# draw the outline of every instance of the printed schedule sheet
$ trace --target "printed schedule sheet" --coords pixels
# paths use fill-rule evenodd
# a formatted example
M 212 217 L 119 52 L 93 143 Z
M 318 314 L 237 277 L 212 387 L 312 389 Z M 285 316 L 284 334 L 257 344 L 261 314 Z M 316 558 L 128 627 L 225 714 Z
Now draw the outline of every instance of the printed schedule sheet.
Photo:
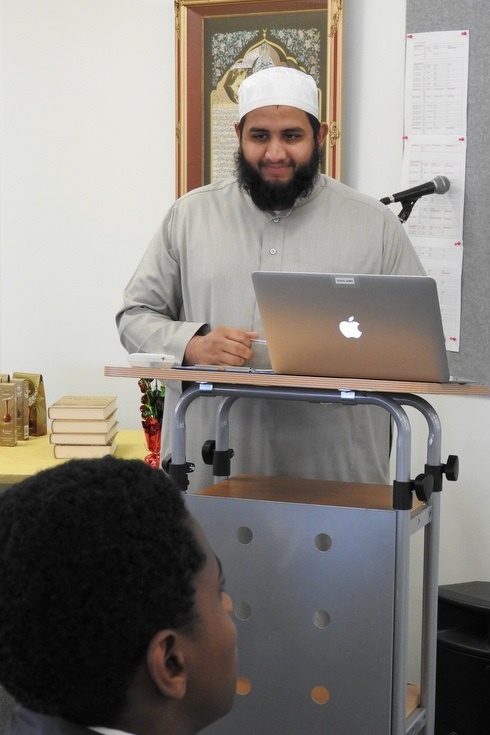
M 463 252 L 463 223 L 467 129 L 467 107 L 469 32 L 457 31 L 407 34 L 406 54 L 404 134 L 404 150 L 402 170 L 402 184 L 404 188 L 410 188 L 443 175 L 450 181 L 450 189 L 444 194 L 434 194 L 419 198 L 404 226 L 427 272 L 437 283 L 447 350 L 460 351 L 461 295 Z

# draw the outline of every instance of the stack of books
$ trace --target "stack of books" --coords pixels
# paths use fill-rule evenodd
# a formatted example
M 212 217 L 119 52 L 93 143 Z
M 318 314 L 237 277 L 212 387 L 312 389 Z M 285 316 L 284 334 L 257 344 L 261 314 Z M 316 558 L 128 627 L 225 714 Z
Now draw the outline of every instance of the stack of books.
M 54 456 L 61 459 L 102 457 L 108 454 L 114 454 L 116 447 L 117 423 L 117 398 L 113 396 L 95 396 L 71 395 L 62 397 L 48 407 L 48 416 L 51 420 L 51 428 L 50 441 L 54 449 Z

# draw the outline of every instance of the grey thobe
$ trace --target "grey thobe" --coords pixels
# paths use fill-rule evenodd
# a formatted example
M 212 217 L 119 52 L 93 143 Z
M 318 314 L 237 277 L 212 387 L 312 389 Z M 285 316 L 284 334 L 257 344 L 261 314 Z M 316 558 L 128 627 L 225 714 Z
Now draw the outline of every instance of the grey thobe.
M 129 352 L 167 352 L 181 362 L 189 339 L 195 334 L 223 325 L 263 332 L 250 277 L 253 270 L 268 270 L 400 274 L 424 274 L 423 268 L 397 217 L 385 206 L 321 174 L 310 196 L 297 201 L 292 210 L 277 215 L 259 210 L 233 177 L 189 192 L 173 205 L 125 290 L 123 306 L 116 317 L 122 343 Z M 370 406 L 347 406 L 246 398 L 237 400 L 230 412 L 230 446 L 236 452 L 232 462 L 232 474 L 244 472 L 349 481 L 388 482 L 390 416 L 382 408 Z M 196 472 L 190 476 L 190 491 L 212 484 L 212 468 L 203 464 L 200 451 L 204 441 L 215 437 L 215 398 L 201 398 L 193 402 L 187 412 L 187 460 L 196 464 Z M 170 439 L 173 410 L 182 386 L 173 382 L 167 386 L 164 422 L 165 452 L 171 453 Z

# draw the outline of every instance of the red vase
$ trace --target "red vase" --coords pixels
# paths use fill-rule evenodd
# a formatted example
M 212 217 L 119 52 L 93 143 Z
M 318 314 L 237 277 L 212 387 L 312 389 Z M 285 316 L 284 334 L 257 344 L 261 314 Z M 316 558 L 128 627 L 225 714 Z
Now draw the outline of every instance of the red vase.
M 146 446 L 150 453 L 144 459 L 145 462 L 155 467 L 159 467 L 160 463 L 160 454 L 161 436 L 162 428 L 161 423 L 154 418 L 147 418 L 142 421 Z

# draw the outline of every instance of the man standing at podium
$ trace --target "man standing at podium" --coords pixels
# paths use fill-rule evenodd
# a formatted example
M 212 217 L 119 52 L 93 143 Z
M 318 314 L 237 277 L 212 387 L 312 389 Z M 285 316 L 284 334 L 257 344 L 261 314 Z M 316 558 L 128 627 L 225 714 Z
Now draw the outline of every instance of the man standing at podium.
M 174 203 L 125 290 L 124 303 L 116 318 L 122 343 L 129 352 L 166 352 L 186 365 L 205 364 L 239 366 L 255 357 L 252 339 L 264 336 L 250 276 L 254 270 L 269 270 L 423 275 L 424 271 L 413 248 L 396 216 L 378 201 L 357 192 L 319 172 L 319 162 L 329 128 L 319 120 L 317 87 L 312 77 L 292 68 L 274 67 L 251 74 L 240 86 L 236 175 L 190 191 Z M 230 447 L 235 450 L 232 473 L 246 472 L 349 481 L 388 482 L 390 423 L 388 414 L 381 407 L 330 405 L 246 398 L 236 402 L 230 413 Z M 196 472 L 190 476 L 190 489 L 212 484 L 212 470 L 200 461 L 202 442 L 215 437 L 215 399 L 193 401 L 187 413 L 187 460 L 196 464 Z M 167 386 L 164 423 L 165 449 L 171 454 L 171 420 L 181 387 L 173 383 Z

